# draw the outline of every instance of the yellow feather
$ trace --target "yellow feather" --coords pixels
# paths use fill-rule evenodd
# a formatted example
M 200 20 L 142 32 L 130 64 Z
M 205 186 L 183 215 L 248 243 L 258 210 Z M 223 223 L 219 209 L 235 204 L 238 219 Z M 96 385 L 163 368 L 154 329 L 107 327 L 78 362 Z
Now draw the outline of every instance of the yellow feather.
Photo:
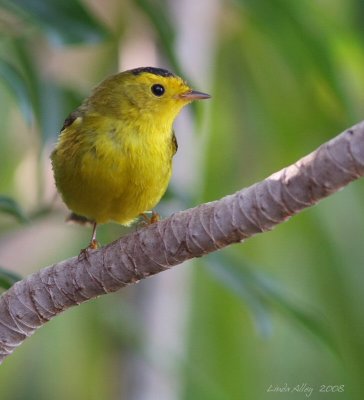
M 51 156 L 56 185 L 64 201 L 70 210 L 97 223 L 115 221 L 121 224 L 128 224 L 144 211 L 152 209 L 159 201 L 165 192 L 172 173 L 172 159 L 175 151 L 172 126 L 174 119 L 182 108 L 192 100 L 210 97 L 202 93 L 192 91 L 182 79 L 163 70 L 148 67 L 124 72 L 105 79 L 66 121 L 56 146 Z M 162 95 L 160 87 L 156 90 L 155 85 L 161 86 L 164 90 Z

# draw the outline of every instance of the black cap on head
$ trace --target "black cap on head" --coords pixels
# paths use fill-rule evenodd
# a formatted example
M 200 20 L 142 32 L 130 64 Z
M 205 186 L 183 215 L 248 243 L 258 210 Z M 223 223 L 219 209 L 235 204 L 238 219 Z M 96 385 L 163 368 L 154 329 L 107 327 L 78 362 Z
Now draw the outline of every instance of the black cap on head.
M 138 68 L 130 70 L 130 72 L 134 75 L 138 75 L 145 72 L 164 77 L 169 77 L 176 76 L 173 74 L 166 69 L 151 67 L 141 67 L 139 68 Z

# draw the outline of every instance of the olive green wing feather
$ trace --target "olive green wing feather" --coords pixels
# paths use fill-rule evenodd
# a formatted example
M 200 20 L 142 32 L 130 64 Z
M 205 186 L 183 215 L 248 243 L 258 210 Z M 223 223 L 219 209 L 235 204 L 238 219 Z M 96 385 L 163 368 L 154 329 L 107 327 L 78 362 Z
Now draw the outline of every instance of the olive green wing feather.
M 172 130 L 172 143 L 171 141 L 172 149 L 172 155 L 173 157 L 176 153 L 178 149 L 178 145 L 174 130 Z
M 85 217 L 72 212 L 67 216 L 66 221 L 67 222 L 75 223 L 77 224 L 85 226 L 91 226 L 93 225 L 95 221 L 93 221 Z
M 82 112 L 78 109 L 74 110 L 76 111 L 71 112 L 65 120 L 61 129 L 61 132 L 65 129 L 73 124 L 73 123 L 77 118 L 82 116 Z

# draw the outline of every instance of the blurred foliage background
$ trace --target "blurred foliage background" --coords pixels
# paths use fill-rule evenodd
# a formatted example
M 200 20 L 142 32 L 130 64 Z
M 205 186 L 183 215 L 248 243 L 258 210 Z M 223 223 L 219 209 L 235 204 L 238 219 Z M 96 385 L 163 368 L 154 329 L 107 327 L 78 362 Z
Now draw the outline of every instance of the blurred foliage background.
M 209 0 L 179 2 L 171 0 L 72 0 L 1 0 L 0 5 L 0 286 L 6 287 L 19 278 L 52 263 L 76 255 L 89 239 L 89 229 L 63 224 L 67 212 L 55 192 L 49 157 L 64 119 L 105 75 L 129 68 L 150 65 L 166 67 L 186 78 L 196 89 L 212 93 L 213 99 L 183 112 L 175 126 L 180 147 L 175 159 L 175 172 L 170 188 L 158 210 L 163 215 L 221 197 L 260 180 L 301 157 L 362 118 L 364 99 L 364 9 L 362 0 Z M 201 400 L 305 398 L 304 388 L 313 387 L 312 399 L 361 399 L 364 391 L 363 295 L 364 182 L 357 182 L 274 230 L 215 254 L 183 265 L 116 293 L 75 308 L 54 319 L 28 340 L 0 367 L 0 399 L 60 399 Z M 111 223 L 100 230 L 100 241 L 106 244 L 127 231 Z M 275 388 L 299 388 L 290 394 L 270 392 Z

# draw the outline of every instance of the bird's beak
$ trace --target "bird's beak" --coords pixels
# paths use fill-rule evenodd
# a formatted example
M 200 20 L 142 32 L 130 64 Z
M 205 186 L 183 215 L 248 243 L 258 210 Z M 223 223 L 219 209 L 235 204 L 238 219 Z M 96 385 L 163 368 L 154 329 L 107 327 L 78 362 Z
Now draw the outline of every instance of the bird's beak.
M 180 98 L 184 100 L 191 101 L 196 100 L 209 99 L 211 96 L 208 94 L 197 91 L 191 90 L 190 91 L 180 94 L 179 97 Z

